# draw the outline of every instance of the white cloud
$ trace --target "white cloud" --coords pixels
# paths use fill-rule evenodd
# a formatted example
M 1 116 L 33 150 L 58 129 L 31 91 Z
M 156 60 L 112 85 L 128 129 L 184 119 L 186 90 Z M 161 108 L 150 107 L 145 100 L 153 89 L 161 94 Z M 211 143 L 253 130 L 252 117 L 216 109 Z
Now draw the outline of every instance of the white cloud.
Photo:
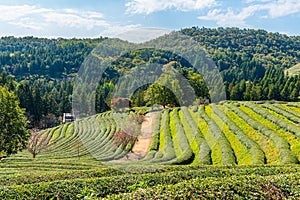
M 36 22 L 30 18 L 26 17 L 27 18 L 22 18 L 18 21 L 10 21 L 9 24 L 19 27 L 28 29 L 37 30 L 42 30 L 45 25 L 46 24 L 43 24 Z
M 217 24 L 223 26 L 247 26 L 246 19 L 247 19 L 255 14 L 260 11 L 266 11 L 268 15 L 261 16 L 261 18 L 276 18 L 286 16 L 300 12 L 300 0 L 277 0 L 276 2 L 268 0 L 246 0 L 247 3 L 254 3 L 238 11 L 234 11 L 231 7 L 226 10 L 216 9 L 210 11 L 204 16 L 199 16 L 198 19 L 205 20 L 209 20 L 216 21 Z M 256 2 L 260 2 L 259 4 Z
M 141 43 L 154 39 L 171 32 L 170 30 L 166 29 L 148 28 L 132 28 L 129 30 L 127 30 L 123 32 L 120 34 L 116 35 L 117 38 L 127 41 L 135 43 Z
M 253 2 L 259 3 L 270 2 L 274 0 L 244 0 L 245 3 L 255 3 Z
M 53 9 L 41 8 L 34 5 L 0 6 L 0 21 L 3 25 L 1 26 L 11 27 L 15 30 L 19 30 L 12 33 L 2 30 L 0 34 L 8 34 L 21 35 L 23 36 L 27 34 L 49 35 L 56 35 L 66 37 L 73 37 L 75 36 L 80 37 L 92 36 L 99 37 L 99 34 L 107 36 L 113 36 L 136 28 L 140 26 L 132 24 L 125 25 L 121 25 L 111 22 L 109 22 L 105 19 L 103 14 L 99 12 L 84 10 L 70 8 L 60 9 Z
M 268 10 L 269 15 L 271 18 L 275 18 L 289 15 L 300 12 L 300 1 L 298 0 L 278 0 L 277 2 L 264 5 L 266 10 Z
M 62 27 L 81 28 L 85 28 L 88 30 L 98 26 L 103 27 L 108 26 L 108 24 L 105 20 L 101 19 L 99 19 L 100 14 L 96 16 L 94 12 L 92 16 L 91 13 L 85 13 L 81 14 L 77 13 L 66 13 L 54 11 L 53 12 L 49 12 L 41 15 L 47 23 L 48 22 L 53 23 L 58 25 Z
M 103 14 L 98 12 L 88 11 L 82 11 L 74 9 L 66 9 L 58 10 L 42 8 L 38 8 L 37 6 L 31 5 L 3 6 L 0 6 L 0 22 L 6 22 L 17 27 L 22 27 L 28 29 L 39 30 L 48 23 L 56 24 L 61 27 L 82 28 L 89 30 L 95 27 L 106 27 L 110 25 L 103 19 Z
M 213 6 L 217 4 L 215 0 L 130 0 L 132 1 L 126 3 L 127 11 L 128 13 L 141 14 L 149 14 L 158 11 L 160 11 L 173 8 L 177 10 L 184 11 L 199 10 Z
M 44 8 L 40 8 L 36 6 L 32 5 L 21 5 L 13 6 L 5 5 L 0 5 L 0 22 L 4 22 L 10 25 L 14 26 L 18 28 L 30 29 L 34 31 L 46 29 L 54 28 L 58 26 L 64 28 L 75 28 L 88 31 L 94 28 L 107 29 L 109 30 L 115 28 L 112 26 L 104 19 L 103 13 L 92 11 L 84 11 L 76 9 L 56 9 L 58 10 Z
M 72 9 L 63 9 L 62 11 L 67 14 L 72 14 L 82 16 L 88 18 L 98 18 L 100 19 L 104 17 L 102 13 L 91 11 L 83 11 Z
M 257 10 L 258 9 L 257 6 L 251 6 L 244 8 L 241 12 L 237 13 L 235 13 L 230 7 L 225 13 L 220 9 L 215 9 L 211 11 L 209 11 L 207 15 L 198 17 L 198 19 L 207 20 L 212 20 L 216 21 L 218 25 L 223 26 L 246 26 L 245 20 L 249 17 L 253 15 Z
M 98 18 L 99 19 L 103 18 L 103 14 L 98 12 L 93 12 L 89 11 L 85 13 L 85 16 L 88 18 L 96 18 L 94 19 Z
M 105 30 L 101 32 L 101 35 L 106 36 L 113 37 L 115 36 L 123 33 L 126 32 L 133 30 L 141 26 L 138 24 L 136 25 L 132 24 L 130 25 L 113 25 L 107 26 Z
M 39 8 L 38 8 L 35 6 L 25 5 L 9 6 L 1 5 L 0 8 L 0 21 L 10 21 L 17 20 L 22 17 L 29 15 L 42 13 L 52 11 L 51 9 Z

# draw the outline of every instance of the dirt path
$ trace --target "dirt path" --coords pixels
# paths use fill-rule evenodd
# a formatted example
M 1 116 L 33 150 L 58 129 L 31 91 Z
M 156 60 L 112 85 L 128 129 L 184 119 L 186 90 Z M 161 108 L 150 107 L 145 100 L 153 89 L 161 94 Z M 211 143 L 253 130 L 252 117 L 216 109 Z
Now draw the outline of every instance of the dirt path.
M 153 123 L 155 122 L 156 112 L 150 112 L 152 113 L 147 113 L 145 116 L 141 126 L 141 134 L 142 135 L 138 136 L 137 140 L 132 149 L 132 152 L 128 154 L 127 154 L 124 158 L 117 160 L 122 162 L 138 160 L 144 157 L 147 153 L 152 141 L 153 127 Z
M 155 114 L 153 113 L 147 113 L 141 126 L 141 135 L 139 136 L 137 141 L 133 147 L 132 152 L 136 154 L 146 154 L 150 146 L 152 140 L 153 126 L 153 122 L 155 119 Z

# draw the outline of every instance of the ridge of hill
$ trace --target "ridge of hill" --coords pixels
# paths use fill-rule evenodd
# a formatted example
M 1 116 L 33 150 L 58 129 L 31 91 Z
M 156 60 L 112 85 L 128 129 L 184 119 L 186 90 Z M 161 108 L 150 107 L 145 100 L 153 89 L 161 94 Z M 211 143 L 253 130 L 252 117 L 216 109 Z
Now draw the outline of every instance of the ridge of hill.
M 205 48 L 215 61 L 221 71 L 237 68 L 241 71 L 250 67 L 254 64 L 269 67 L 273 66 L 290 68 L 299 62 L 300 51 L 300 36 L 289 36 L 282 34 L 269 32 L 261 30 L 230 28 L 216 28 L 218 29 L 193 27 L 181 30 L 181 33 L 192 37 L 196 40 Z M 12 37 L 2 37 L 0 40 L 0 69 L 8 72 L 14 75 L 19 79 L 35 75 L 56 78 L 61 78 L 68 74 L 76 73 L 85 57 L 102 41 L 107 38 L 87 39 L 66 39 L 60 38 L 56 39 L 52 39 L 29 37 L 18 38 Z M 261 76 L 261 74 L 255 75 L 247 74 L 242 78 L 251 80 Z M 248 65 L 251 61 L 255 63 Z M 241 78 L 240 75 L 235 78 Z

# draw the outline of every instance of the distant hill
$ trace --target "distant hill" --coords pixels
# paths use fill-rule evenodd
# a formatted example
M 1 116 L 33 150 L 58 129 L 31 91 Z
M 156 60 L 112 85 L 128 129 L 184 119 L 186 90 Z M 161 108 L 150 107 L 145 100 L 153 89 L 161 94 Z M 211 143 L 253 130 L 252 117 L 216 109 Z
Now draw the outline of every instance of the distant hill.
M 248 80 L 253 80 L 262 78 L 267 67 L 286 68 L 290 68 L 300 62 L 300 36 L 289 36 L 277 33 L 271 33 L 264 30 L 243 29 L 233 28 L 219 28 L 215 29 L 194 27 L 181 30 L 181 33 L 190 36 L 196 40 L 211 56 L 227 81 L 239 80 L 243 79 Z M 65 77 L 69 74 L 76 73 L 85 57 L 102 41 L 106 38 L 90 39 L 65 39 L 61 38 L 55 39 L 28 37 L 19 38 L 10 36 L 12 37 L 2 37 L 0 40 L 0 71 L 4 70 L 15 75 L 19 80 L 34 75 L 60 79 Z
M 226 81 L 230 81 L 234 80 L 239 81 L 242 79 L 249 80 L 253 80 L 261 78 L 264 76 L 264 69 L 270 67 L 274 67 L 278 69 L 289 68 L 300 62 L 300 36 L 289 36 L 278 33 L 273 33 L 262 30 L 231 28 L 221 28 L 213 29 L 193 27 L 194 28 L 183 29 L 182 32 L 194 38 L 205 48 L 215 61 L 223 75 Z

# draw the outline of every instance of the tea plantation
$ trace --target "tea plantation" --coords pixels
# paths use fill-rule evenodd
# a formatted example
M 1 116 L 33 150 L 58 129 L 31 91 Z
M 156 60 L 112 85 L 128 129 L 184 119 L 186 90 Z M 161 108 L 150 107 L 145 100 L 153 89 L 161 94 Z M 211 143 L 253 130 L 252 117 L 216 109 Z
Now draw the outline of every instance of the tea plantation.
M 42 150 L 34 160 L 27 150 L 0 162 L 0 199 L 123 199 L 199 199 L 203 198 L 214 199 L 300 199 L 300 125 L 300 103 L 244 102 L 221 102 L 223 103 L 188 107 L 173 108 L 156 111 L 151 143 L 147 153 L 143 158 L 129 161 L 125 159 L 131 152 L 134 143 L 123 135 L 115 134 L 126 128 L 134 128 L 126 126 L 127 119 L 130 114 L 124 113 L 107 112 L 39 132 L 41 140 L 38 144 Z M 135 135 L 128 135 L 131 140 Z M 47 145 L 40 142 L 47 141 Z

